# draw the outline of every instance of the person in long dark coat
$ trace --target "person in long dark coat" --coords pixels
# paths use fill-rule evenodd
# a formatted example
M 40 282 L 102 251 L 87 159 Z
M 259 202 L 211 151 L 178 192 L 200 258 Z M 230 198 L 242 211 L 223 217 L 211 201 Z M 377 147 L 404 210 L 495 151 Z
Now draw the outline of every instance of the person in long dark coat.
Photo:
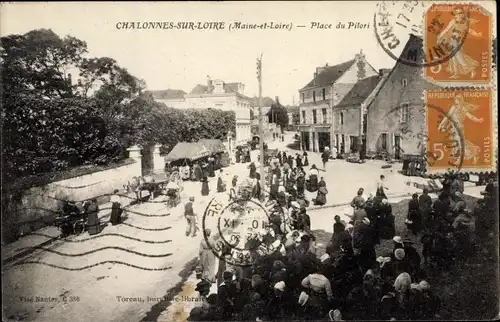
M 202 196 L 208 196 L 210 191 L 208 183 L 208 179 L 205 175 L 202 180 L 202 187 L 201 192 Z
M 277 155 L 277 156 L 280 166 L 284 165 L 283 164 L 282 152 L 280 150 Z
M 213 156 L 208 159 L 208 166 L 207 168 L 208 172 L 208 176 L 211 177 L 215 177 L 215 164 Z
M 217 192 L 225 192 L 226 190 L 226 186 L 225 181 L 224 183 L 222 176 L 223 178 L 223 169 L 220 169 L 219 174 L 217 181 Z
M 254 178 L 253 178 L 252 197 L 257 199 L 260 198 L 261 194 L 260 178 L 260 174 L 256 173 Z
M 305 190 L 306 180 L 304 175 L 301 171 L 296 181 L 297 194 L 302 195 L 300 194 L 304 194 Z
M 241 150 L 239 149 L 237 149 L 235 153 L 235 159 L 236 163 L 240 163 L 241 159 Z
M 99 207 L 96 199 L 92 199 L 90 203 L 86 209 L 87 217 L 87 222 L 89 235 L 94 235 L 99 233 L 100 231 L 100 221 L 98 217 Z
M 303 166 L 309 166 L 308 155 L 306 151 L 304 151 L 303 154 Z
M 288 158 L 288 162 L 291 168 L 293 168 L 294 160 L 293 156 L 291 155 L 289 155 Z
M 301 158 L 300 154 L 297 153 L 296 160 L 296 164 L 297 168 L 299 168 L 303 166 L 302 160 L 302 156 Z
M 427 228 L 431 221 L 432 200 L 430 196 L 428 194 L 428 189 L 424 187 L 422 195 L 420 196 L 418 201 L 419 205 L 420 212 L 422 217 L 422 226 Z
M 202 178 L 203 176 L 203 172 L 201 166 L 200 167 L 199 163 L 195 163 L 194 167 L 193 168 L 194 175 L 195 179 L 195 181 L 199 182 Z
M 249 166 L 250 171 L 249 176 L 249 177 L 253 179 L 253 177 L 254 179 L 257 173 L 257 169 L 256 166 L 254 162 L 252 162 Z
M 422 217 L 420 211 L 420 207 L 417 193 L 412 194 L 412 200 L 410 201 L 408 206 L 407 223 L 408 227 L 412 232 L 414 235 L 418 235 L 418 234 L 421 230 Z
M 251 157 L 250 150 L 247 150 L 245 156 L 245 162 L 251 162 Z

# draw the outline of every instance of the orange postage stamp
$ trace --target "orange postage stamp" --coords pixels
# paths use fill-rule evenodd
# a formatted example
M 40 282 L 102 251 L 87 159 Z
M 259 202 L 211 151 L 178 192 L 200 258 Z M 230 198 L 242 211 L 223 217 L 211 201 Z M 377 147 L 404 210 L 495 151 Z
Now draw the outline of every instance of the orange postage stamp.
M 494 138 L 495 133 L 492 109 L 492 91 L 488 89 L 468 90 L 458 89 L 456 90 L 434 90 L 425 92 L 427 143 L 428 172 L 438 172 L 448 169 L 456 171 L 474 172 L 479 171 L 491 171 L 495 169 L 496 162 L 495 157 L 496 142 Z
M 427 11 L 425 15 L 424 44 L 425 55 L 429 61 L 436 61 L 436 64 L 430 64 L 424 68 L 424 77 L 434 83 L 446 85 L 463 85 L 489 84 L 492 77 L 492 15 L 480 5 L 466 4 L 434 4 Z

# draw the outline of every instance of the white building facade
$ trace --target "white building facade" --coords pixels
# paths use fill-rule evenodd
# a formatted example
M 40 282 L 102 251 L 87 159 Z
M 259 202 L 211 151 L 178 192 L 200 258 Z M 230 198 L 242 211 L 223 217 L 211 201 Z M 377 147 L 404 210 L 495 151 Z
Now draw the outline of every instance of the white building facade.
M 196 85 L 191 92 L 187 94 L 181 91 L 172 90 L 172 96 L 165 95 L 161 96 L 156 94 L 160 92 L 151 92 L 156 101 L 163 103 L 170 107 L 182 109 L 192 108 L 201 109 L 219 109 L 225 111 L 231 111 L 235 112 L 236 119 L 235 144 L 244 143 L 251 139 L 252 135 L 251 130 L 251 117 L 250 112 L 251 108 L 250 98 L 244 95 L 244 84 L 239 82 L 227 83 L 217 79 L 215 80 L 208 78 L 206 85 Z

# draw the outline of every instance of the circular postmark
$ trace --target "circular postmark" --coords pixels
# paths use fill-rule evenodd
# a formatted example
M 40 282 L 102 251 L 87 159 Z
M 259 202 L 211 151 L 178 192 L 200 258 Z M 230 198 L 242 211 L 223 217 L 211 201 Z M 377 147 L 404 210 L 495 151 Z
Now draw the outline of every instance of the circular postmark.
M 418 1 L 384 1 L 377 4 L 377 11 L 374 15 L 374 28 L 376 39 L 384 51 L 393 59 L 406 65 L 417 67 L 434 67 L 446 62 L 456 55 L 461 49 L 468 35 L 470 14 L 467 5 L 448 5 L 443 8 L 443 12 L 452 12 L 452 18 L 447 18 L 439 11 L 441 4 Z M 412 37 L 417 37 L 417 41 L 409 41 Z
M 266 237 L 270 232 L 270 228 L 278 221 L 284 222 L 285 213 L 282 207 L 278 207 L 274 201 L 261 202 L 253 199 L 241 199 L 228 202 L 225 195 L 221 195 L 213 198 L 209 203 L 204 212 L 202 224 L 204 238 L 207 244 L 215 255 L 220 259 L 233 266 L 250 266 L 254 263 L 257 250 L 264 244 L 267 250 L 269 248 L 266 244 Z
M 387 120 L 391 120 L 389 125 L 397 128 L 396 132 L 400 134 L 402 142 L 409 141 L 416 141 L 416 149 L 411 149 L 414 151 L 405 151 L 404 146 L 394 146 L 399 155 L 405 155 L 417 154 L 421 155 L 426 165 L 427 173 L 431 169 L 433 170 L 457 172 L 461 170 L 464 162 L 465 150 L 466 142 L 463 130 L 447 109 L 431 103 L 426 103 L 421 109 L 412 111 L 411 110 L 403 111 L 408 107 L 403 104 L 394 108 L 389 110 L 384 117 Z M 405 122 L 401 122 L 402 115 L 409 115 Z M 414 119 L 417 114 L 421 120 Z

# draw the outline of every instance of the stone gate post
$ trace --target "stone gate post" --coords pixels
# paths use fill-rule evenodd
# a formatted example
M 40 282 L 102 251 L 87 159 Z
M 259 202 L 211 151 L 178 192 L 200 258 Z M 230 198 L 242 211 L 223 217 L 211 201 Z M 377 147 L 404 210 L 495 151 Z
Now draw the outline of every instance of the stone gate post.
M 135 164 L 136 166 L 134 170 L 134 173 L 136 173 L 136 176 L 142 176 L 142 160 L 141 149 L 139 146 L 135 145 L 127 149 L 128 153 L 129 151 L 129 158 L 133 159 L 137 162 Z

